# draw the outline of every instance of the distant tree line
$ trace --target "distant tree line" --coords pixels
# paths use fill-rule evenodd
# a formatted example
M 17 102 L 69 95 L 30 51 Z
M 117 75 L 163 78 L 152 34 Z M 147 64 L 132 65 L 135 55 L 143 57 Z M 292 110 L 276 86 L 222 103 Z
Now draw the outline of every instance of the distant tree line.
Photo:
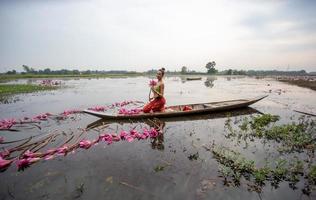
M 36 70 L 33 68 L 26 65 L 22 65 L 23 71 L 21 74 L 33 74 L 38 75 L 36 74 L 42 75 L 40 74 L 47 75 L 77 75 L 84 74 L 82 75 L 97 74 L 133 74 L 138 72 L 133 71 L 117 70 L 103 71 L 105 70 L 81 70 L 83 71 L 75 70 L 69 70 L 65 69 L 57 70 L 52 70 L 49 68 L 47 68 L 43 70 Z M 19 73 L 15 70 L 11 70 L 13 71 L 7 71 L 6 74 L 11 75 Z
M 243 70 L 239 70 L 227 69 L 229 70 L 224 70 L 218 73 L 220 75 L 248 75 L 247 72 L 248 71 Z
M 308 73 L 304 70 L 294 71 L 289 71 L 267 70 L 241 70 L 231 69 L 219 71 L 215 68 L 216 64 L 215 60 L 206 64 L 205 67 L 207 71 L 206 72 L 201 72 L 193 70 L 189 70 L 189 68 L 185 66 L 181 67 L 180 71 L 166 71 L 166 74 L 175 75 L 184 74 L 182 75 L 194 74 L 201 75 L 205 74 L 216 75 L 239 75 L 260 76 L 264 76 L 273 75 L 277 76 L 282 75 L 292 76 L 313 75 Z M 33 68 L 26 65 L 22 65 L 23 71 L 21 74 L 39 74 L 48 75 L 79 75 L 102 74 L 135 74 L 140 73 L 135 71 L 117 70 L 112 70 L 108 71 L 102 70 L 71 70 L 64 69 L 58 70 L 52 70 L 49 68 L 42 70 L 36 70 Z M 157 73 L 157 69 L 151 69 L 143 73 L 152 75 Z M 18 74 L 17 70 L 6 71 L 5 75 L 6 74 L 11 75 Z
M 246 73 L 246 75 L 253 76 L 251 75 L 259 76 L 276 75 L 276 76 L 280 75 L 295 76 L 299 76 L 310 75 L 305 70 L 293 71 L 286 71 L 270 70 L 248 70 Z

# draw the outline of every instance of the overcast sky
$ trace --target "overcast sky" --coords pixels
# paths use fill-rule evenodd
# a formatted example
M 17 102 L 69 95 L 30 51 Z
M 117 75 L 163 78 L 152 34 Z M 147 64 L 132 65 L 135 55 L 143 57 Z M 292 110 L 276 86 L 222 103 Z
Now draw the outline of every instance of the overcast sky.
M 308 71 L 316 71 L 316 0 L 290 0 L 286 1 L 278 0 L 222 0 L 216 1 L 204 0 L 64 0 L 0 0 L 0 72 L 15 69 L 21 70 L 23 64 L 39 69 L 47 67 L 54 69 L 65 69 L 132 70 L 141 71 L 153 68 L 164 67 L 168 70 L 179 70 L 183 65 L 192 70 L 204 71 L 205 64 L 209 61 L 216 61 L 219 71 L 229 68 L 238 69 L 264 69 L 293 70 L 304 69 Z

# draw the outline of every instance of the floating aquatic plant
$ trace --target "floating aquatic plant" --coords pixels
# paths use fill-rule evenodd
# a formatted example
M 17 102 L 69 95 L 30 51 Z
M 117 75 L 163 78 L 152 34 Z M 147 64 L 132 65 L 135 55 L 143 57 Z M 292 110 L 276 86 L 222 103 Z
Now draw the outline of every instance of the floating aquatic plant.
M 159 172 L 164 170 L 165 166 L 159 165 L 157 165 L 154 169 L 155 172 Z
M 4 169 L 10 166 L 10 165 L 14 160 L 19 170 L 23 170 L 39 160 L 48 160 L 52 159 L 57 156 L 66 156 L 69 152 L 73 152 L 76 148 L 89 149 L 94 145 L 100 142 L 104 142 L 109 145 L 114 142 L 118 142 L 122 140 L 127 140 L 125 141 L 131 142 L 135 140 L 135 139 L 139 140 L 143 140 L 149 138 L 154 138 L 159 136 L 160 132 L 154 128 L 148 129 L 143 127 L 143 132 L 139 132 L 133 128 L 129 131 L 122 131 L 118 134 L 112 133 L 103 133 L 99 135 L 97 139 L 93 140 L 89 140 L 83 139 L 76 143 L 72 145 L 68 145 L 67 142 L 59 147 L 57 148 L 49 149 L 44 152 L 33 152 L 29 150 L 31 146 L 43 143 L 46 140 L 52 138 L 52 135 L 47 137 L 42 140 L 29 145 L 26 143 L 12 149 L 0 152 L 0 169 Z M 28 148 L 25 152 L 16 158 L 15 159 L 7 160 L 4 158 L 9 157 L 12 152 L 25 149 L 23 148 Z
M 59 81 L 48 79 L 44 79 L 46 80 L 42 80 L 40 81 L 40 85 L 47 86 L 56 86 L 61 85 L 61 81 Z
M 232 179 L 235 185 L 239 183 L 240 175 L 245 177 L 246 179 L 254 182 L 255 183 L 248 186 L 255 188 L 255 191 L 261 192 L 260 187 L 264 185 L 266 181 L 271 181 L 271 183 L 274 187 L 278 187 L 279 182 L 284 180 L 289 182 L 290 186 L 295 189 L 295 185 L 300 179 L 300 177 L 305 177 L 309 182 L 309 184 L 316 185 L 316 166 L 314 165 L 311 166 L 307 165 L 308 172 L 305 172 L 304 162 L 296 157 L 292 160 L 288 160 L 281 158 L 276 160 L 273 166 L 256 167 L 254 160 L 249 160 L 244 157 L 239 153 L 222 146 L 216 146 L 214 145 L 211 149 L 216 160 L 220 163 L 219 167 L 219 171 L 225 179 L 223 184 L 228 185 L 232 182 L 229 181 L 230 177 Z M 309 186 L 306 188 L 310 189 Z
M 300 151 L 303 149 L 316 149 L 315 139 L 316 141 L 315 134 L 316 132 L 314 120 L 302 120 L 298 122 L 293 122 L 290 124 L 284 124 L 276 125 L 275 123 L 279 120 L 278 116 L 267 114 L 254 117 L 249 121 L 248 118 L 244 118 L 239 125 L 235 129 L 231 122 L 231 119 L 226 120 L 225 127 L 228 133 L 226 136 L 227 138 L 237 137 L 238 141 L 242 138 L 245 142 L 248 139 L 253 142 L 253 138 L 261 138 L 269 140 L 274 140 L 284 145 L 277 150 L 282 151 Z

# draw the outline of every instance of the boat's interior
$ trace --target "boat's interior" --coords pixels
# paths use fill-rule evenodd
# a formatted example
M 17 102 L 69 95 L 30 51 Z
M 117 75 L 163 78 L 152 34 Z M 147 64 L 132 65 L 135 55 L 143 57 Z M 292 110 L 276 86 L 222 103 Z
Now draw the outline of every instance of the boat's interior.
M 171 106 L 167 107 L 165 111 L 167 112 L 182 111 L 197 110 L 209 108 L 213 108 L 225 106 L 236 104 L 244 103 L 248 101 L 246 100 L 234 100 L 234 101 L 216 102 L 212 103 L 196 104 L 183 105 Z

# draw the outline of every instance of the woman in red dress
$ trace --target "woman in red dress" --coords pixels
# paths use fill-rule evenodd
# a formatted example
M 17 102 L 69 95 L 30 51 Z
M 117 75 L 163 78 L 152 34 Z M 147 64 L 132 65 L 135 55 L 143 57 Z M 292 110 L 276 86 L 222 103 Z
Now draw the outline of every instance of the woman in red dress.
M 158 82 L 155 86 L 151 86 L 151 93 L 152 91 L 154 95 L 153 97 L 149 97 L 149 101 L 151 101 L 145 105 L 143 109 L 144 114 L 145 113 L 154 112 L 160 112 L 164 111 L 164 108 L 166 101 L 164 97 L 164 84 L 163 79 L 165 71 L 165 68 L 160 68 L 162 69 L 159 69 L 156 76 L 158 80 Z

